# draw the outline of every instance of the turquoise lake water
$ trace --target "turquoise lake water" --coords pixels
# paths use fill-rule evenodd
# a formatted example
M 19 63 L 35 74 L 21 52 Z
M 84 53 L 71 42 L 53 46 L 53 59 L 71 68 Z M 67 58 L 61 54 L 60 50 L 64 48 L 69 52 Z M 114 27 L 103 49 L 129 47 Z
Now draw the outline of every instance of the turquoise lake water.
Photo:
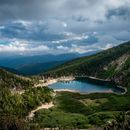
M 60 91 L 64 90 L 68 91 L 69 90 L 78 92 L 83 93 L 92 93 L 99 92 L 103 93 L 101 92 L 105 93 L 105 92 L 107 93 L 108 92 L 121 93 L 125 90 L 123 90 L 114 85 L 110 84 L 101 85 L 93 83 L 87 82 L 89 81 L 81 80 L 72 80 L 74 81 L 60 82 L 59 82 L 49 85 L 49 87 L 55 90 L 62 90 Z

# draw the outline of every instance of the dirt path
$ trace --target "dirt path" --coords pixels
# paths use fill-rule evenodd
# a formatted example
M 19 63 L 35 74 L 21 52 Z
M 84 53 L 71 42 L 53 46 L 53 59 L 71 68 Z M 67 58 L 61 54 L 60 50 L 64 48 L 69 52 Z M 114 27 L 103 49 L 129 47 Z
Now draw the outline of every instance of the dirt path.
M 51 102 L 47 104 L 43 104 L 30 112 L 28 116 L 29 119 L 33 118 L 35 114 L 34 113 L 39 110 L 44 109 L 48 109 L 54 106 L 55 105 Z

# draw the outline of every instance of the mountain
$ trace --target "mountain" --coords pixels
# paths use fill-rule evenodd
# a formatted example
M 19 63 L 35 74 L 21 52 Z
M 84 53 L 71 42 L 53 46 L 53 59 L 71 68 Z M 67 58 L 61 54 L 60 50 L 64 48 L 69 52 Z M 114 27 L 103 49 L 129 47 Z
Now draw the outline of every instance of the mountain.
M 52 69 L 44 74 L 44 75 L 51 76 L 55 76 L 72 75 L 77 75 L 79 76 L 83 75 L 92 76 L 104 79 L 111 79 L 115 81 L 120 84 L 124 84 L 122 85 L 127 86 L 130 84 L 130 42 L 127 42 L 120 45 L 104 51 L 98 53 L 90 56 L 81 57 L 71 61 L 67 62 L 66 63 Z
M 52 56 L 48 57 L 46 54 L 46 56 L 42 56 L 40 57 L 44 58 L 44 62 L 41 62 L 42 60 L 41 61 L 39 60 L 34 63 L 30 63 L 22 65 L 21 65 L 15 69 L 21 74 L 30 76 L 28 75 L 36 75 L 49 70 L 50 69 L 51 69 L 59 65 L 63 64 L 63 63 L 76 58 L 79 57 L 80 57 L 93 54 L 98 52 L 96 51 L 92 51 L 94 52 L 89 52 L 81 54 L 67 54 L 57 55 L 50 57 Z M 46 60 L 49 60 L 46 62 L 45 63 L 46 59 L 45 57 L 46 57 L 50 58 Z M 38 58 L 40 58 L 39 56 Z
M 3 66 L 12 68 L 16 69 L 24 65 L 34 63 L 43 63 L 53 61 L 66 61 L 79 57 L 79 56 L 80 55 L 71 53 L 69 54 L 53 55 L 50 54 L 46 55 L 42 55 L 26 56 L 15 56 L 17 57 L 13 56 L 13 57 L 7 56 L 4 58 L 5 57 L 0 58 L 0 66 Z
M 17 71 L 21 74 L 26 75 L 30 76 L 28 75 L 34 75 L 39 74 L 48 70 L 61 64 L 65 62 L 66 61 L 51 61 L 53 62 L 39 63 L 34 63 L 26 64 L 22 66 L 21 65 L 18 69 L 17 67 Z
M 18 57 L 18 55 L 14 56 L 0 56 L 0 66 L 2 66 L 16 69 L 24 65 L 33 64 L 40 63 L 44 63 L 58 61 L 68 61 L 74 59 L 78 57 L 81 57 L 85 55 L 90 55 L 96 53 L 95 50 L 94 52 L 90 52 L 82 54 L 76 53 L 61 54 L 57 55 L 48 54 L 46 55 L 41 55 L 27 56 L 23 56 L 19 55 Z
M 12 68 L 1 66 L 0 67 L 0 68 L 5 70 L 14 74 L 21 75 L 23 74 L 21 73 L 17 70 Z
M 17 75 L 7 71 L 8 70 L 6 70 L 2 68 L 0 68 L 0 86 L 7 87 L 10 89 L 25 89 L 33 85 L 32 81 L 28 78 Z
M 2 66 L 2 68 L 6 68 L 5 69 L 10 71 L 11 72 L 18 74 L 27 75 L 35 75 L 43 72 L 48 70 L 49 69 L 50 69 L 67 61 L 74 59 L 78 57 L 80 57 L 93 54 L 97 52 L 95 51 L 86 53 L 81 54 L 77 53 L 72 53 L 56 55 L 49 54 L 47 55 L 42 55 L 26 56 L 22 56 L 18 55 L 14 56 L 0 56 L 0 66 Z

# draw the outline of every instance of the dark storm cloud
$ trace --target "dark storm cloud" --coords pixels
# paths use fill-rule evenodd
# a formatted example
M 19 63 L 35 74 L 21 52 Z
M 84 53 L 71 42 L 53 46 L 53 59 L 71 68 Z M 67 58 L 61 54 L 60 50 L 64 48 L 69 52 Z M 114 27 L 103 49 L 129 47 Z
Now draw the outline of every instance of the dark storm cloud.
M 49 7 L 51 11 L 51 4 L 49 6 L 47 0 L 7 0 L 3 0 L 1 1 L 0 2 L 0 19 L 3 21 L 8 20 L 12 19 L 10 20 L 23 19 L 27 20 L 31 19 L 29 20 L 43 19 L 45 15 L 47 15 L 49 11 L 48 9 Z M 50 2 L 53 1 L 51 0 L 50 0 Z
M 33 20 L 42 19 L 42 20 L 47 17 L 70 17 L 74 16 L 78 17 L 82 17 L 82 19 L 87 18 L 92 20 L 101 19 L 101 20 L 104 19 L 104 16 L 107 11 L 108 10 L 109 10 L 123 6 L 130 4 L 128 0 L 120 1 L 122 0 L 113 0 L 115 1 L 110 0 L 106 1 L 102 0 L 79 0 L 81 1 L 75 0 L 1 0 L 0 3 L 0 19 L 3 20 L 18 19 L 22 19 L 29 20 L 29 19 Z
M 130 8 L 126 6 L 127 7 L 122 7 L 114 9 L 108 11 L 106 16 L 108 17 L 106 18 L 112 18 L 114 16 L 126 19 L 130 16 Z
M 106 49 L 121 42 L 125 41 L 130 40 L 130 0 L 106 0 L 108 1 L 102 0 L 69 0 L 0 0 L 0 52 L 4 51 L 8 51 L 20 53 L 27 52 L 34 53 L 44 52 L 52 53 L 75 52 L 84 52 L 101 49 Z
M 14 38 L 27 40 L 42 41 L 47 41 L 58 40 L 63 39 L 63 35 L 55 34 L 52 33 L 52 34 L 46 32 L 47 29 L 48 31 L 48 28 L 46 24 L 42 24 L 42 25 L 30 23 L 29 22 L 19 21 L 20 22 L 9 23 L 11 24 L 6 24 L 4 25 L 4 29 L 1 29 L 0 32 L 1 36 L 9 38 Z

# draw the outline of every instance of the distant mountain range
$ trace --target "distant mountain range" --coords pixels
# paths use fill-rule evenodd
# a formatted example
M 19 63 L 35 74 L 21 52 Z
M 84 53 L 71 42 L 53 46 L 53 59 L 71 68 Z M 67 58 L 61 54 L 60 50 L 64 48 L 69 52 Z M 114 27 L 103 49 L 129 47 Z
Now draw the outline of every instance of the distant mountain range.
M 39 74 L 53 68 L 54 67 L 58 66 L 59 65 L 60 65 L 66 61 L 52 61 L 52 62 L 38 63 L 32 63 L 21 66 L 19 68 L 18 67 L 16 71 L 20 73 L 20 74 L 27 75 L 34 75 Z
M 76 53 L 72 53 L 56 55 L 48 54 L 49 55 L 44 55 L 28 56 L 12 56 L 0 57 L 0 66 L 5 69 L 10 70 L 12 72 L 14 72 L 18 74 L 27 75 L 34 75 L 47 71 L 47 70 L 57 66 L 58 65 L 59 65 L 67 61 L 80 57 L 87 55 L 90 55 L 95 53 L 97 52 L 90 52 L 82 54 Z

